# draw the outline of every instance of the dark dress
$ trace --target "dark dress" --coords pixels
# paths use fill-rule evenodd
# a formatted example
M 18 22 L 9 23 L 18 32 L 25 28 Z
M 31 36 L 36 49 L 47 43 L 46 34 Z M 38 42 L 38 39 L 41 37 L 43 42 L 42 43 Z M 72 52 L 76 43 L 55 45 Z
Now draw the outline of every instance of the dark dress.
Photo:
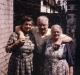
M 24 45 L 11 48 L 9 48 L 9 46 L 15 43 L 18 38 L 18 34 L 16 33 L 14 33 L 11 35 L 7 45 L 8 52 L 11 52 L 12 54 L 10 58 L 8 70 L 8 75 L 32 75 L 33 69 L 33 53 L 34 49 L 36 49 L 34 36 L 33 35 L 30 31 L 27 35 L 26 33 L 26 36 L 24 37 L 26 37 Z
M 52 40 L 48 40 L 44 48 L 45 49 L 44 56 L 44 60 L 43 64 L 44 62 L 44 67 L 43 74 L 46 75 L 68 75 L 69 73 L 69 67 L 74 65 L 73 60 L 71 53 L 71 49 L 69 44 L 68 43 L 66 44 L 61 44 L 59 48 L 60 49 L 54 50 L 53 45 L 51 41 Z

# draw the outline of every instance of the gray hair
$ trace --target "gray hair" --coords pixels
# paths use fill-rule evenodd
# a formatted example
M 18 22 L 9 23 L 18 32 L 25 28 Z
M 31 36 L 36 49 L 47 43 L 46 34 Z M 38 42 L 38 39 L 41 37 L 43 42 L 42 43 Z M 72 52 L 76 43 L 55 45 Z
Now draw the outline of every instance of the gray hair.
M 60 25 L 56 24 L 54 25 L 52 25 L 51 30 L 51 31 L 55 29 L 55 28 L 59 28 L 62 34 L 63 30 L 62 32 L 62 27 Z
M 49 20 L 47 16 L 39 16 L 37 19 L 37 23 L 40 22 L 44 22 L 44 21 L 48 23 L 49 23 Z

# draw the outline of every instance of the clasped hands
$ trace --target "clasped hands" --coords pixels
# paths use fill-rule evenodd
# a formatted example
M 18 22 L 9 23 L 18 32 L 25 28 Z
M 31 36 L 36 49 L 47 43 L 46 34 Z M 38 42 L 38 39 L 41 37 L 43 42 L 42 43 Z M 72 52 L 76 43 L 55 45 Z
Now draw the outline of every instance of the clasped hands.
M 25 43 L 25 37 L 23 32 L 20 31 L 18 32 L 19 36 L 18 41 L 17 39 L 16 44 L 21 44 L 21 45 Z
M 62 43 L 62 40 L 60 38 L 59 40 L 53 43 L 53 46 L 54 50 L 60 49 L 59 48 Z

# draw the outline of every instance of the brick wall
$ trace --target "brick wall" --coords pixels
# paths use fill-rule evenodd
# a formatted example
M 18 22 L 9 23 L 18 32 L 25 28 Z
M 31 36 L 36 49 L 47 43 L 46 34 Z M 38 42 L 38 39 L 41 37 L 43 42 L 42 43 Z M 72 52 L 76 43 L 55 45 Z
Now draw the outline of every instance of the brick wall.
M 9 60 L 10 54 L 6 53 L 5 48 L 7 42 L 10 35 L 13 31 L 13 0 L 0 0 L 0 75 L 6 75 L 7 73 L 8 62 Z

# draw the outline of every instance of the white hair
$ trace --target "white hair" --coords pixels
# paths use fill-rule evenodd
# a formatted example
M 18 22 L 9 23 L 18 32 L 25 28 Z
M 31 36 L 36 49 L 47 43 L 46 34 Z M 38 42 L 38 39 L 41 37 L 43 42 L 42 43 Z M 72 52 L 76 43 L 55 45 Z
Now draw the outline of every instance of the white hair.
M 48 25 L 49 21 L 49 20 L 47 16 L 39 16 L 37 19 L 37 23 L 43 23 L 44 22 L 45 24 L 45 21 Z
M 62 27 L 60 25 L 56 24 L 54 25 L 52 25 L 51 30 L 51 31 L 57 28 L 58 30 L 59 28 L 62 34 Z

